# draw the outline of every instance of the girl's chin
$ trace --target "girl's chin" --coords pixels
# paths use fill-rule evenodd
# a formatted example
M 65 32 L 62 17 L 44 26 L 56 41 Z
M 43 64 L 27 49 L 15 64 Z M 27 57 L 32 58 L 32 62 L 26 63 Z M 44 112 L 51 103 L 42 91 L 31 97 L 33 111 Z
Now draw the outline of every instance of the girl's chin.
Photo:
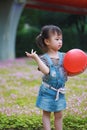
M 61 47 L 57 49 L 57 51 L 61 49 Z

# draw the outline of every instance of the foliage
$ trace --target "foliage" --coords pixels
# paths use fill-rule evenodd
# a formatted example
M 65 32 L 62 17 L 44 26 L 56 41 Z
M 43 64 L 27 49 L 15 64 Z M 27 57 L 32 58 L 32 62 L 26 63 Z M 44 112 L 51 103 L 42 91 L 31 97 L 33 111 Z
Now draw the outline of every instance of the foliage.
M 87 17 L 84 15 L 70 15 L 65 19 L 64 24 L 64 26 L 71 28 L 72 28 L 72 27 L 76 29 L 77 35 L 79 46 L 80 47 L 83 49 L 87 48 L 86 47 L 87 38 L 86 37 L 87 30 L 86 27 L 87 21 Z
M 32 48 L 34 49 L 40 54 L 42 53 L 37 47 L 35 43 L 35 39 L 37 35 L 38 35 L 40 31 L 42 26 L 49 24 L 53 24 L 59 26 L 63 31 L 64 40 L 62 41 L 65 43 L 63 48 L 62 50 L 66 52 L 66 51 L 71 49 L 74 48 L 78 48 L 86 51 L 86 47 L 87 39 L 86 35 L 87 33 L 87 24 L 86 26 L 87 21 L 87 17 L 82 15 L 75 15 L 64 13 L 57 12 L 45 11 L 40 10 L 36 9 L 27 9 L 25 8 L 20 19 L 18 28 L 17 32 L 16 45 L 16 57 L 24 57 L 24 53 L 27 48 L 30 52 Z M 28 28 L 25 27 L 27 26 Z
M 86 121 L 87 119 L 86 118 L 84 119 L 71 115 L 69 115 L 65 118 L 64 119 L 64 130 L 86 130 L 87 129 L 87 125 Z
M 27 115 L 23 115 L 15 116 L 17 115 L 7 116 L 3 114 L 0 114 L 0 130 L 42 130 L 43 127 L 42 122 L 41 116 L 33 115 L 31 116 Z M 66 117 L 64 117 L 63 122 L 63 129 L 66 130 L 66 129 L 69 130 L 79 130 L 77 129 L 82 130 L 86 130 L 87 128 L 87 122 L 86 124 L 87 118 L 84 118 L 84 119 L 70 115 Z M 51 118 L 52 129 L 54 130 L 53 122 L 53 118 Z
M 39 32 L 39 29 L 32 27 L 29 26 L 29 29 L 25 29 L 24 27 L 21 31 L 20 30 L 17 36 L 16 52 L 16 57 L 22 57 L 20 56 L 24 57 L 25 55 L 25 51 L 31 51 L 32 48 L 37 51 L 39 52 L 39 51 L 35 43 L 35 39 Z
M 38 129 L 42 127 L 41 117 L 34 115 L 31 116 L 27 115 L 29 116 L 25 115 L 20 115 L 18 116 L 14 115 L 10 116 L 2 115 L 1 113 L 0 118 L 0 130 L 4 130 L 7 129 L 5 130 L 9 129 L 10 130 L 10 129 L 23 130 L 25 127 L 25 130 L 37 130 L 37 127 Z

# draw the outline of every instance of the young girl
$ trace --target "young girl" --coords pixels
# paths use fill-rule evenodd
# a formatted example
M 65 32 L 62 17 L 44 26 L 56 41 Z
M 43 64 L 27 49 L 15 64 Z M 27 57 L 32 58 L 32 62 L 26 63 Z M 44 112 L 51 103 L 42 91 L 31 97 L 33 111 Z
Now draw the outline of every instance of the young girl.
M 56 130 L 62 130 L 62 112 L 66 107 L 65 93 L 65 89 L 64 87 L 67 80 L 67 74 L 64 69 L 63 67 L 63 63 L 64 53 L 59 52 L 60 48 L 61 48 L 63 43 L 62 39 L 62 32 L 60 28 L 56 26 L 52 25 L 47 25 L 43 27 L 40 34 L 37 36 L 36 41 L 37 44 L 40 49 L 42 49 L 43 52 L 45 52 L 40 58 L 32 49 L 31 53 L 25 52 L 27 56 L 32 58 L 37 62 L 39 70 L 44 74 L 42 78 L 42 84 L 41 84 L 37 99 L 36 106 L 43 110 L 43 114 L 42 118 L 44 130 L 51 130 L 50 122 L 50 118 L 51 112 L 54 112 L 54 125 Z

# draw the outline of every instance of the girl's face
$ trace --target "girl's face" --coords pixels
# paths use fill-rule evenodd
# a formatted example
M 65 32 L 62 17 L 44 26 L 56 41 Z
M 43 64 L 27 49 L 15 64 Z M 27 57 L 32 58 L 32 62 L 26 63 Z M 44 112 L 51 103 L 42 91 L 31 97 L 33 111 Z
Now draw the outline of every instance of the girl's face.
M 62 34 L 58 35 L 56 31 L 54 34 L 50 34 L 50 37 L 47 39 L 46 43 L 48 47 L 48 50 L 51 50 L 49 49 L 56 51 L 60 50 L 60 48 L 61 48 L 63 43 L 62 42 Z

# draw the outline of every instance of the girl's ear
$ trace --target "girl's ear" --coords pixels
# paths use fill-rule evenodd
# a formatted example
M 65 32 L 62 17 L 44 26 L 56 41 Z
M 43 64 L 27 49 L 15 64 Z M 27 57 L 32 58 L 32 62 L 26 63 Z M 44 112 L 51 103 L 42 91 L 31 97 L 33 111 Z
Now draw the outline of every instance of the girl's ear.
M 44 39 L 44 43 L 47 45 L 49 45 L 50 41 L 49 43 L 49 39 Z

